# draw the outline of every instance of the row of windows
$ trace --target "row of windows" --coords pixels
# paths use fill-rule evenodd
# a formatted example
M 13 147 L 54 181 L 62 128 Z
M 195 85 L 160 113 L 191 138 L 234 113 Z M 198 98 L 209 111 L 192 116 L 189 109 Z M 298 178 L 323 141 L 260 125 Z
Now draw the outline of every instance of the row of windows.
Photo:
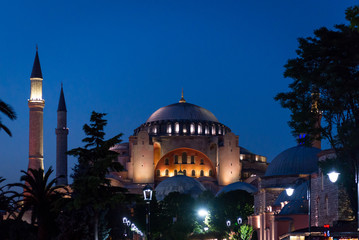
M 182 164 L 187 164 L 187 153 L 183 152 L 185 153 L 182 153 Z M 178 159 L 178 155 L 175 155 L 174 158 L 174 164 L 178 164 L 179 163 Z M 195 164 L 195 156 L 190 156 L 191 158 L 191 164 Z M 165 161 L 165 165 L 169 165 L 169 159 L 166 158 Z M 200 165 L 204 165 L 204 161 L 202 158 L 200 161 Z
M 212 135 L 216 135 L 216 126 L 214 125 L 210 126 L 212 127 L 206 126 L 203 127 L 201 123 L 197 124 L 197 125 L 191 122 L 189 130 L 190 134 L 195 134 L 196 132 L 196 127 L 197 129 L 197 134 L 202 134 L 204 131 L 204 134 L 209 135 L 211 130 L 211 132 Z M 167 133 L 170 134 L 173 132 L 176 133 L 180 133 L 180 125 L 178 122 L 174 124 L 174 128 L 171 123 L 168 123 L 167 128 Z M 186 125 L 184 123 L 182 126 L 182 133 L 184 133 L 186 134 L 188 130 Z M 156 126 L 152 128 L 152 132 L 156 134 L 158 130 L 157 131 L 157 126 Z M 220 126 L 218 126 L 218 134 L 222 134 L 222 127 Z M 223 135 L 225 134 L 225 130 L 223 127 Z
M 161 175 L 161 171 L 158 169 L 156 172 L 157 177 L 160 177 Z M 191 171 L 191 176 L 194 177 L 196 176 L 196 171 L 194 170 Z M 169 176 L 169 170 L 167 169 L 166 168 L 164 176 Z M 213 172 L 214 171 L 210 170 L 209 169 L 208 176 L 213 176 Z M 200 172 L 200 176 L 203 177 L 204 175 L 204 170 L 201 170 Z M 183 170 L 183 175 L 187 176 L 187 171 L 185 170 Z M 174 170 L 174 176 L 176 176 L 178 172 L 176 171 L 178 170 Z

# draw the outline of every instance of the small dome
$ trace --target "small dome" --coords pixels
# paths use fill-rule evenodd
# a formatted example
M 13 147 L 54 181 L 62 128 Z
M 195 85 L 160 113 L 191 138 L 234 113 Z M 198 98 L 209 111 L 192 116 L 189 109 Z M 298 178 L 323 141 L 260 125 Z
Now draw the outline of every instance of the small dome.
M 164 180 L 155 188 L 156 193 L 156 197 L 158 201 L 162 201 L 169 193 L 173 192 L 177 192 L 185 194 L 189 194 L 193 197 L 195 197 L 199 196 L 202 192 L 206 190 L 204 186 L 199 182 L 193 178 L 182 175 L 176 175 L 178 176 L 171 177 Z
M 318 171 L 318 164 L 317 166 L 318 159 L 317 155 L 321 150 L 317 148 L 300 145 L 300 146 L 293 147 L 286 150 L 281 153 L 276 157 L 272 161 L 269 165 L 265 174 L 265 176 L 279 176 L 288 175 L 309 174 Z
M 215 115 L 208 110 L 193 104 L 185 102 L 180 102 L 163 107 L 154 112 L 147 120 L 146 123 L 158 121 L 173 120 L 180 120 L 201 121 L 205 121 L 218 123 L 218 119 L 214 116 Z
M 247 191 L 249 193 L 253 193 L 257 192 L 257 188 L 254 186 L 245 182 L 241 182 L 239 181 L 234 183 L 233 183 L 226 186 L 221 189 L 216 195 L 217 196 L 222 195 L 220 194 L 226 193 L 231 191 L 242 190 Z

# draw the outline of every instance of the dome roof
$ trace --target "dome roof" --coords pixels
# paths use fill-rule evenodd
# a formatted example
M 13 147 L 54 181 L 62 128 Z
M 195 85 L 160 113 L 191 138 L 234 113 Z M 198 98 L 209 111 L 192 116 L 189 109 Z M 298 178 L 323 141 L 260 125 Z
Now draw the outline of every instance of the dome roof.
M 226 193 L 231 191 L 242 190 L 247 191 L 249 193 L 253 193 L 257 192 L 257 188 L 254 186 L 245 182 L 241 182 L 239 181 L 234 183 L 233 183 L 226 186 L 221 189 L 216 195 L 217 196 L 221 195 L 222 193 Z
M 318 159 L 317 155 L 321 150 L 317 148 L 300 145 L 300 146 L 293 147 L 286 150 L 281 153 L 272 160 L 267 169 L 265 176 L 279 176 L 288 175 L 309 174 L 318 171 L 318 164 L 317 166 Z
M 182 120 L 199 121 L 203 121 L 214 122 L 218 123 L 218 119 L 214 116 L 215 115 L 208 110 L 193 104 L 185 102 L 180 102 L 163 107 L 154 112 L 147 120 L 146 123 L 158 121 L 169 120 Z
M 193 178 L 182 175 L 178 175 L 166 179 L 164 180 L 160 183 L 158 185 L 155 189 L 156 193 L 156 197 L 158 201 L 162 201 L 169 193 L 173 192 L 177 192 L 185 194 L 189 194 L 193 197 L 196 197 L 206 190 L 204 186 L 199 182 Z

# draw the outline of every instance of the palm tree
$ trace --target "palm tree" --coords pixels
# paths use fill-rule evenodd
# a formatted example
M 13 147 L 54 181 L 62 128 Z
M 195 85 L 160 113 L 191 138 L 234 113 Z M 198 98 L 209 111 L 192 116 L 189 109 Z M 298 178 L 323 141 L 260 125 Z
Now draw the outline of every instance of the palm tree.
M 14 120 L 16 119 L 16 114 L 10 105 L 7 104 L 0 99 L 0 113 L 2 113 L 6 115 L 9 119 Z M 0 132 L 2 129 L 10 136 L 12 136 L 11 132 L 3 123 L 2 125 L 1 115 L 0 118 Z
M 57 178 L 49 181 L 49 176 L 53 173 L 53 169 L 50 167 L 44 175 L 44 169 L 31 169 L 27 172 L 21 171 L 24 175 L 20 179 L 25 183 L 20 183 L 10 184 L 11 187 L 19 187 L 25 190 L 21 193 L 17 193 L 16 196 L 23 200 L 19 204 L 20 208 L 19 217 L 22 218 L 25 212 L 31 212 L 31 222 L 32 224 L 36 223 L 38 227 L 38 239 L 43 240 L 50 239 L 51 231 L 56 225 L 55 220 L 59 211 L 58 205 L 63 198 L 68 194 L 68 190 L 63 186 L 55 186 Z

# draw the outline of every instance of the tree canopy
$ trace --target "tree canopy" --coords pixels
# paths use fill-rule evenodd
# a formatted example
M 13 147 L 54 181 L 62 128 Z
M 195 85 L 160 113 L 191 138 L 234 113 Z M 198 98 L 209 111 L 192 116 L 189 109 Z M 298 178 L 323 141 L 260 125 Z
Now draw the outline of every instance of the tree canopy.
M 4 114 L 6 116 L 11 120 L 15 120 L 17 117 L 15 112 L 12 107 L 0 99 L 0 112 Z M 12 134 L 8 127 L 5 126 L 2 122 L 1 115 L 0 117 L 0 130 L 4 130 L 9 136 L 12 136 Z

